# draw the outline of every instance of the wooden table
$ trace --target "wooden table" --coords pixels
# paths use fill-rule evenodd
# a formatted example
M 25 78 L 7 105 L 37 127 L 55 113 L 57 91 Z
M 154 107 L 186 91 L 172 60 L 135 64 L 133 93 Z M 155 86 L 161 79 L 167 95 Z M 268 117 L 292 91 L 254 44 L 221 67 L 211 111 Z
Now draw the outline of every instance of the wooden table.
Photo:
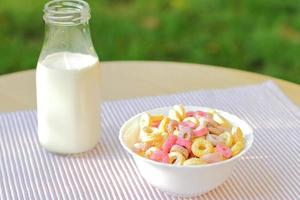
M 108 100 L 138 97 L 143 96 L 167 94 L 186 91 L 215 88 L 224 88 L 259 83 L 268 80 L 272 80 L 277 83 L 280 87 L 290 99 L 300 106 L 300 85 L 286 81 L 254 73 L 237 70 L 233 69 L 204 65 L 173 62 L 133 61 L 115 61 L 111 62 L 102 62 L 102 94 L 103 100 Z M 29 70 L 6 75 L 0 76 L 0 112 L 7 111 L 13 111 L 29 109 L 34 109 L 36 105 L 35 88 L 35 70 Z

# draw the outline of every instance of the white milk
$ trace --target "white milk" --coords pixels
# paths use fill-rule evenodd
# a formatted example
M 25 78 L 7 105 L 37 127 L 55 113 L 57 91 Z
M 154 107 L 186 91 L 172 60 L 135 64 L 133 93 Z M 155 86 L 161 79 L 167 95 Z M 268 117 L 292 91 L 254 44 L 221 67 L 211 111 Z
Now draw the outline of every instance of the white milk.
M 75 53 L 63 52 L 49 55 L 38 63 L 36 78 L 37 89 L 38 133 L 40 143 L 49 151 L 60 153 L 78 153 L 86 151 L 94 147 L 98 142 L 100 131 L 100 97 L 99 93 L 100 89 L 100 66 L 97 58 L 87 55 Z

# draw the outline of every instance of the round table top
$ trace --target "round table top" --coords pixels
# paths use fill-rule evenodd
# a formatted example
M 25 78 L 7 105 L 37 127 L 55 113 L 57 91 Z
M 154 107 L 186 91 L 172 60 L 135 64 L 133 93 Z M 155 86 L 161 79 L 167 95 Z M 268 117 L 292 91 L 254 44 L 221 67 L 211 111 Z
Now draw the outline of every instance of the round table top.
M 114 61 L 110 62 L 101 62 L 102 70 L 102 98 L 104 101 L 111 100 L 147 96 L 167 94 L 203 89 L 220 88 L 224 88 L 259 83 L 268 80 L 272 80 L 277 83 L 287 96 L 298 105 L 300 105 L 300 85 L 286 81 L 267 76 L 249 72 L 226 68 L 206 65 L 172 62 L 140 61 Z M 31 109 L 35 109 L 36 105 L 35 80 L 35 70 L 29 70 L 0 76 L 0 112 Z

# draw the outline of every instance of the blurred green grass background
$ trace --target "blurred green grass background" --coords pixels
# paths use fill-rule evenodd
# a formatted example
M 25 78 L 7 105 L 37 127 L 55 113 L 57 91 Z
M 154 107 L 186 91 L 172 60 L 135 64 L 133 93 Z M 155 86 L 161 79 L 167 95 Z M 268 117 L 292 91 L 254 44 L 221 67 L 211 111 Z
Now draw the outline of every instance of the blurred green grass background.
M 226 1 L 220 0 L 153 0 L 149 1 L 141 0 L 90 0 L 90 4 L 92 12 L 91 27 L 92 37 L 99 56 L 102 61 L 113 60 L 164 60 L 199 63 L 223 66 L 261 73 L 300 83 L 300 4 L 298 0 L 230 0 Z M 2 0 L 0 7 L 0 74 L 35 68 L 43 41 L 44 31 L 44 26 L 42 18 L 42 10 L 46 0 Z

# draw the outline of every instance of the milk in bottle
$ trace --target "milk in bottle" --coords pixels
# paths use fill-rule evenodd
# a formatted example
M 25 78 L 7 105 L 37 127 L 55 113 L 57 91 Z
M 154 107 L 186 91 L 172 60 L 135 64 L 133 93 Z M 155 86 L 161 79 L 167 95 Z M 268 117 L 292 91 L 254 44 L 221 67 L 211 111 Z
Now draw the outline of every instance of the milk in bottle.
M 44 18 L 46 25 L 46 35 L 43 47 L 38 63 L 36 73 L 37 105 L 38 131 L 38 137 L 41 145 L 48 150 L 53 152 L 66 154 L 71 153 L 80 153 L 91 149 L 98 143 L 100 131 L 100 65 L 91 40 L 89 30 L 88 21 L 90 17 L 88 4 L 80 0 L 57 0 L 48 2 L 45 6 L 44 13 Z

